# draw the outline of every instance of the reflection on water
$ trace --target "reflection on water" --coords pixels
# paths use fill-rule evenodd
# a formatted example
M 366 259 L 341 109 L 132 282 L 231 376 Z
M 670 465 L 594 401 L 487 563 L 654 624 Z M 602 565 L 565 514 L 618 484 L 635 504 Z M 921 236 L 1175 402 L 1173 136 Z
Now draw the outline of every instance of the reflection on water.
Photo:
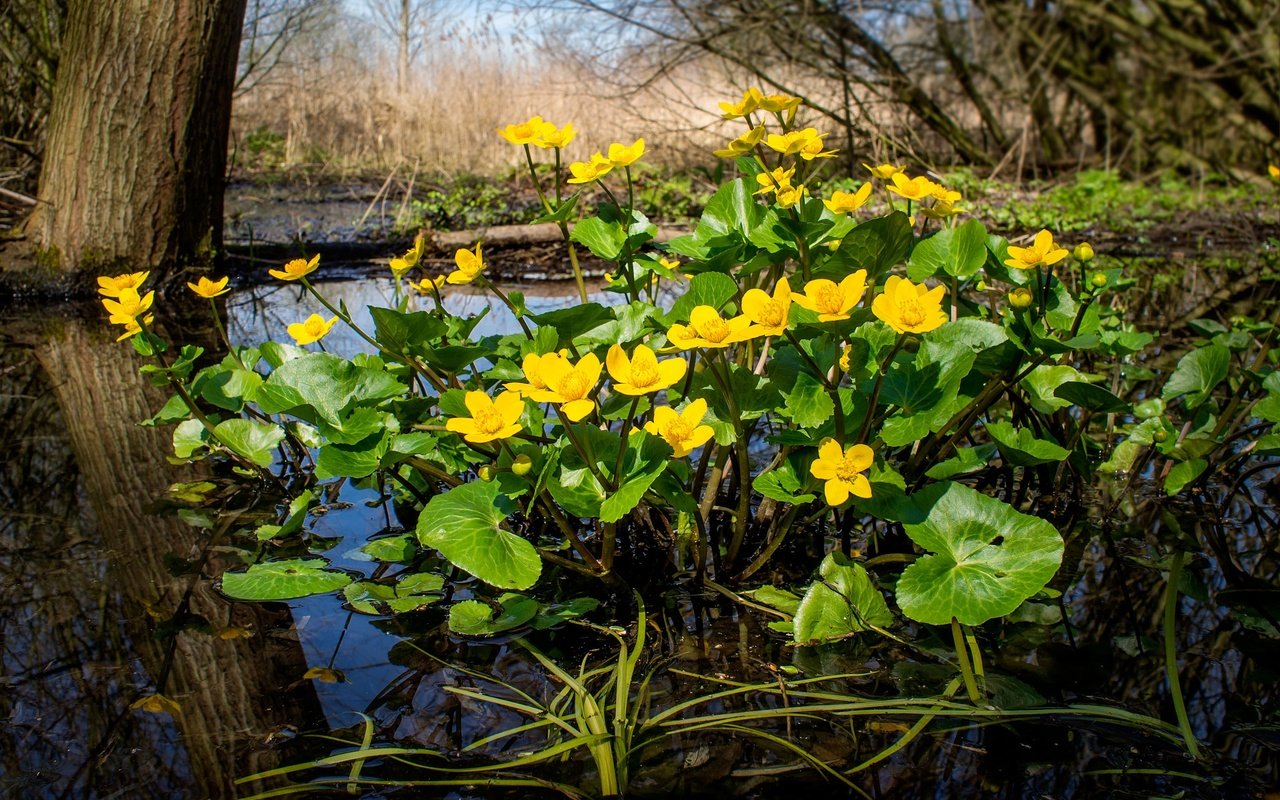
M 282 754 L 271 746 L 297 729 L 356 738 L 362 712 L 373 719 L 377 740 L 456 751 L 487 733 L 522 721 L 511 711 L 460 699 L 445 690 L 473 679 L 429 657 L 493 674 L 540 697 L 550 690 L 544 672 L 510 644 L 470 645 L 441 635 L 442 613 L 433 609 L 393 621 L 348 614 L 335 596 L 268 605 L 225 602 L 208 579 L 239 559 L 215 529 L 188 526 L 160 502 L 169 483 L 199 476 L 166 463 L 165 432 L 136 426 L 163 401 L 139 380 L 135 355 L 96 325 L 67 324 L 0 347 L 0 440 L 7 456 L 0 471 L 0 766 L 0 795 L 18 797 L 234 797 L 237 776 L 330 752 L 334 742 L 301 738 Z M 1207 767 L 1190 763 L 1174 747 L 1134 731 L 1048 719 L 1033 724 L 971 728 L 939 724 L 864 778 L 866 792 L 881 797 L 1186 796 L 1247 796 L 1279 777 L 1274 697 L 1280 649 L 1239 597 L 1242 588 L 1273 593 L 1280 565 L 1270 507 L 1238 502 L 1219 520 L 1215 509 L 1137 496 L 1128 519 L 1086 532 L 1061 580 L 1069 629 L 1015 623 L 987 626 L 993 670 L 1016 679 L 1001 690 L 1061 702 L 1117 704 L 1167 720 L 1173 719 L 1163 675 L 1160 624 L 1164 584 L 1151 542 L 1176 536 L 1205 545 L 1189 566 L 1178 611 L 1184 686 L 1196 732 L 1212 752 Z M 661 596 L 662 651 L 679 670 L 751 681 L 772 681 L 776 665 L 794 665 L 806 675 L 864 672 L 838 688 L 870 695 L 938 691 L 948 646 L 906 629 L 911 648 L 880 639 L 794 652 L 764 628 L 763 619 L 685 585 Z M 810 772 L 789 772 L 777 754 L 735 737 L 687 735 L 643 751 L 634 785 L 651 796 L 708 794 L 781 797 L 804 791 L 836 796 Z M 309 519 L 311 535 L 335 540 L 326 555 L 336 566 L 367 574 L 372 566 L 352 553 L 369 538 L 402 525 L 374 491 L 346 487 L 325 514 Z M 230 335 L 244 345 L 282 336 L 286 325 L 321 310 L 294 285 L 271 284 L 230 299 Z M 818 722 L 777 730 L 845 768 L 902 736 L 901 720 L 881 719 L 846 729 Z M 391 305 L 388 279 L 320 285 L 369 327 L 368 305 Z M 539 636 L 538 644 L 570 664 L 607 655 L 607 644 L 594 634 L 570 630 Z M 663 668 L 652 683 L 655 708 L 710 689 L 707 683 Z M 576 302 L 571 286 L 528 286 L 525 303 L 536 313 Z M 156 690 L 182 704 L 176 716 L 129 710 L 129 703 Z M 446 295 L 454 313 L 478 313 L 492 304 L 483 294 L 463 287 Z M 496 303 L 477 331 L 480 336 L 512 332 L 510 313 Z M 356 353 L 365 343 L 338 327 L 325 344 L 334 352 Z M 309 666 L 341 670 L 346 684 L 303 680 Z M 587 767 L 575 759 L 556 777 L 590 783 Z M 231 508 L 255 508 L 259 498 L 232 493 L 224 499 Z M 1132 768 L 1190 774 L 1190 779 L 1121 774 Z M 505 744 L 508 755 L 539 744 L 530 733 Z M 622 296 L 595 290 L 591 300 L 612 304 Z M 250 632 L 250 638 L 221 638 L 234 629 Z

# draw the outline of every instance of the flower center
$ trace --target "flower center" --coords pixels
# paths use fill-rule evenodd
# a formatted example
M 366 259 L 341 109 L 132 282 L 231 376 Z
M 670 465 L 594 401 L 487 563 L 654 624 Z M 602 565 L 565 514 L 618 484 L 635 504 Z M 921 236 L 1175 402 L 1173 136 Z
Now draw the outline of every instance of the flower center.
M 308 335 L 315 336 L 321 335 L 324 331 L 324 323 L 320 320 L 311 320 L 306 322 L 305 329 Z
M 838 285 L 833 284 L 829 285 L 818 286 L 815 300 L 815 304 L 821 314 L 837 314 L 842 313 L 844 296 Z
M 729 334 L 729 327 L 721 318 L 702 320 L 699 324 L 694 325 L 695 331 L 704 339 L 713 342 L 718 343 L 724 340 Z
M 633 386 L 640 387 L 644 387 L 652 385 L 658 381 L 659 375 L 655 367 L 648 363 L 638 364 L 632 361 L 630 376 L 630 382 Z
M 862 471 L 857 468 L 855 459 L 850 455 L 846 455 L 836 469 L 836 474 L 837 478 L 847 481 L 851 481 Z
M 577 400 L 585 397 L 591 387 L 585 376 L 576 371 L 572 371 L 561 380 L 557 392 L 567 400 Z
M 493 434 L 500 430 L 503 426 L 503 420 L 501 415 L 496 409 L 485 409 L 476 414 L 473 418 L 477 429 L 486 434 Z
M 775 299 L 771 299 L 762 306 L 759 312 L 759 322 L 765 326 L 776 327 L 783 325 L 785 321 L 784 312 L 782 303 Z
M 899 317 L 904 326 L 911 327 L 918 326 L 925 322 L 926 318 L 926 314 L 925 310 L 919 301 L 915 299 L 909 299 L 899 302 Z
M 692 427 L 681 418 L 677 417 L 669 422 L 664 433 L 664 437 L 668 442 L 673 444 L 682 442 L 690 438 Z

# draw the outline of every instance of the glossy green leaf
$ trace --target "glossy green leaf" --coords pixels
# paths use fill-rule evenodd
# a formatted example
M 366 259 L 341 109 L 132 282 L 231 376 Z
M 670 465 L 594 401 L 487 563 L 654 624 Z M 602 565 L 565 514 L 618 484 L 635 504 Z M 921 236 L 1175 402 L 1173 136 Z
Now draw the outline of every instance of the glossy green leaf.
M 691 279 L 688 291 L 677 300 L 667 315 L 668 320 L 675 322 L 687 322 L 690 314 L 695 307 L 704 305 L 719 309 L 739 292 L 737 282 L 729 276 L 719 272 L 708 272 L 696 275 Z
M 276 448 L 284 438 L 285 434 L 282 428 L 275 425 L 268 425 L 241 418 L 232 418 L 219 423 L 214 427 L 214 434 L 221 443 L 236 454 L 263 468 L 269 468 L 274 462 Z
M 811 585 L 796 610 L 794 617 L 794 640 L 799 645 L 815 644 L 844 637 L 876 627 L 885 628 L 892 623 L 893 618 L 884 598 L 872 582 L 864 567 L 837 553 L 831 553 L 825 557 L 819 569 L 820 580 Z
M 265 524 L 258 527 L 254 533 L 259 541 L 288 536 L 301 530 L 310 509 L 317 501 L 314 492 L 310 490 L 305 490 L 290 501 L 285 520 L 279 524 Z
M 406 313 L 387 308 L 371 306 L 368 310 L 374 322 L 374 337 L 388 352 L 402 354 L 412 351 L 415 346 L 426 345 L 440 338 L 446 331 L 446 325 L 431 313 L 424 311 Z
M 1130 411 L 1129 405 L 1115 395 L 1103 388 L 1087 382 L 1075 381 L 1062 384 L 1054 390 L 1055 396 L 1068 401 L 1082 408 L 1101 413 L 1126 413 Z
M 344 597 L 353 610 L 364 614 L 381 615 L 405 613 L 423 608 L 442 599 L 443 577 L 430 573 L 413 573 L 401 577 L 394 585 L 370 581 L 360 581 L 349 584 L 343 590 Z
M 1060 566 L 1064 544 L 1056 529 L 1045 520 L 1020 513 L 1007 504 L 960 484 L 945 482 L 932 485 L 910 498 L 923 514 L 921 521 L 904 523 L 906 534 L 927 553 L 905 569 L 897 582 L 896 599 L 904 615 L 919 622 L 936 625 L 948 624 L 953 617 L 967 625 L 978 625 L 1011 612 L 1046 585 Z
M 1231 355 L 1227 348 L 1219 345 L 1213 345 L 1193 350 L 1181 358 L 1164 387 L 1162 397 L 1166 402 L 1186 394 L 1184 404 L 1189 409 L 1197 408 L 1209 398 L 1214 388 L 1226 378 L 1230 367 Z
M 772 586 L 763 586 L 757 589 L 741 592 L 746 596 L 757 602 L 778 610 L 786 614 L 794 616 L 799 607 L 802 598 L 791 591 Z
M 526 596 L 513 593 L 504 593 L 493 605 L 477 600 L 468 600 L 457 603 L 449 609 L 449 628 L 452 633 L 463 636 L 490 636 L 517 628 L 531 621 L 538 613 L 538 601 Z
M 371 540 L 356 551 L 362 555 L 362 560 L 372 560 L 397 563 L 405 563 L 413 560 L 417 553 L 417 545 L 413 538 L 408 533 Z
M 977 273 L 986 261 L 987 251 L 987 233 L 981 221 L 974 219 L 956 227 L 944 228 L 917 243 L 912 251 L 907 272 L 909 278 L 917 282 L 941 272 L 965 281 Z
M 596 256 L 607 261 L 614 261 L 619 257 L 628 234 L 618 222 L 609 222 L 599 217 L 586 217 L 573 226 L 570 236 L 570 240 L 584 245 Z
M 353 578 L 345 573 L 325 569 L 327 562 L 319 558 L 261 562 L 254 565 L 244 572 L 231 572 L 222 574 L 221 591 L 234 599 L 253 601 L 275 601 L 299 598 L 332 592 L 349 584 Z
M 254 393 L 254 401 L 268 414 L 291 413 L 309 422 L 321 420 L 337 425 L 341 410 L 360 405 L 373 405 L 381 401 L 402 395 L 406 386 L 393 375 L 385 371 L 357 366 L 351 362 L 327 353 L 309 353 L 303 356 L 287 361 L 277 368 Z
M 501 524 L 516 509 L 508 499 L 499 495 L 500 488 L 495 482 L 476 482 L 461 485 L 431 499 L 421 512 L 416 528 L 419 539 L 424 545 L 434 548 L 452 563 L 481 580 L 499 588 L 527 589 L 537 581 L 541 571 L 541 560 L 534 546 L 526 540 L 501 528 Z
M 806 372 L 797 373 L 795 384 L 785 396 L 785 412 L 795 424 L 802 428 L 814 428 L 831 419 L 835 409 L 834 403 L 823 384 Z
M 889 269 L 905 260 L 910 252 L 914 238 L 913 229 L 906 214 L 900 211 L 895 211 L 886 216 L 874 218 L 858 225 L 845 235 L 837 252 L 841 260 L 868 271 L 868 281 L 879 283 Z
M 1015 466 L 1028 467 L 1063 461 L 1070 455 L 1070 451 L 1053 442 L 1037 438 L 1030 430 L 1023 428 L 1015 429 L 1011 423 L 1004 421 L 988 423 L 986 427 L 989 434 L 998 446 L 1002 455 L 1007 462 Z
M 1189 484 L 1196 480 L 1206 469 L 1209 463 L 1203 458 L 1194 458 L 1175 464 L 1165 477 L 1164 490 L 1168 496 L 1173 496 L 1179 493 Z

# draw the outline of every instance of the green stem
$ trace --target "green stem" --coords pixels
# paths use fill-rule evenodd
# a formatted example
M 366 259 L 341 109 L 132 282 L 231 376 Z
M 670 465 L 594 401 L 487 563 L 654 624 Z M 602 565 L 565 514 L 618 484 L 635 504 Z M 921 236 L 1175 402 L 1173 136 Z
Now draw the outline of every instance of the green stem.
M 976 706 L 981 705 L 983 700 L 978 687 L 968 655 L 968 648 L 964 639 L 959 621 L 953 617 L 951 621 L 951 628 L 955 650 L 968 696 L 971 702 Z
M 593 454 L 587 444 L 580 440 L 574 430 L 571 421 L 565 416 L 560 404 L 555 404 L 556 413 L 567 436 L 584 461 L 588 469 L 603 487 L 611 491 L 616 491 L 617 486 L 604 476 L 594 458 Z
M 483 279 L 482 287 L 492 291 L 511 312 L 519 325 L 522 331 L 528 339 L 532 340 L 534 336 L 518 310 L 510 300 L 507 295 L 503 292 L 491 281 L 487 279 Z
M 1177 663 L 1175 624 L 1178 599 L 1178 590 L 1185 554 L 1179 549 L 1171 558 L 1165 597 L 1163 621 L 1164 650 L 1167 679 L 1178 725 L 1189 754 L 1196 759 L 1200 758 L 1199 746 L 1191 726 L 1180 684 Z
M 865 443 L 870 432 L 875 410 L 884 381 L 883 379 L 886 371 L 904 344 L 907 338 L 907 334 L 901 332 L 892 348 L 879 365 L 872 393 L 870 397 L 866 415 L 858 437 L 857 442 Z

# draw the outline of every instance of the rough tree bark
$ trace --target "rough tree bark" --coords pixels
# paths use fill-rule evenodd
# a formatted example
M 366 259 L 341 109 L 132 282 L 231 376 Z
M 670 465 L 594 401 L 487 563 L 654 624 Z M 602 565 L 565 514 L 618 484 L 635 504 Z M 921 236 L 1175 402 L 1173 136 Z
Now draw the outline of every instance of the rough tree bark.
M 48 139 L 39 182 L 38 203 L 25 228 L 46 268 L 95 274 L 126 268 L 162 269 L 174 263 L 209 260 L 220 248 L 226 148 L 238 46 L 246 0 L 175 0 L 158 4 L 140 0 L 71 0 L 48 126 Z

